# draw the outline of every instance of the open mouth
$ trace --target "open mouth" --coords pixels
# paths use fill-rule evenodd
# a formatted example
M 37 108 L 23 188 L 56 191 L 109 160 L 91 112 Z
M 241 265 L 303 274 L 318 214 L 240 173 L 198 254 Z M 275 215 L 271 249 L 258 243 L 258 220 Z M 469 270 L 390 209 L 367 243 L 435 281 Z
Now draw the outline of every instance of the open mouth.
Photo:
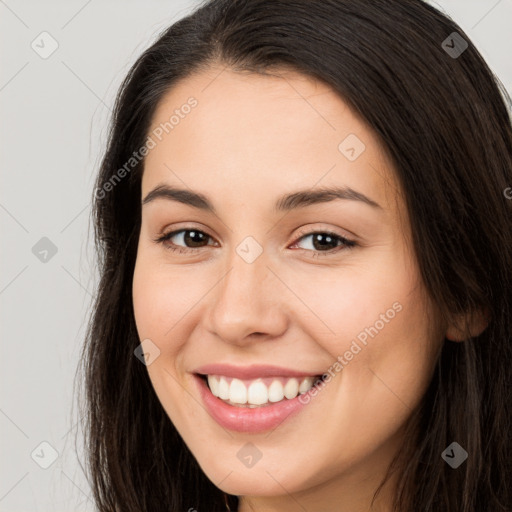
M 213 396 L 232 406 L 249 408 L 264 407 L 280 402 L 294 399 L 299 395 L 307 392 L 324 379 L 322 375 L 301 377 L 265 377 L 245 380 L 219 375 L 208 375 L 196 373 L 196 375 L 203 380 Z

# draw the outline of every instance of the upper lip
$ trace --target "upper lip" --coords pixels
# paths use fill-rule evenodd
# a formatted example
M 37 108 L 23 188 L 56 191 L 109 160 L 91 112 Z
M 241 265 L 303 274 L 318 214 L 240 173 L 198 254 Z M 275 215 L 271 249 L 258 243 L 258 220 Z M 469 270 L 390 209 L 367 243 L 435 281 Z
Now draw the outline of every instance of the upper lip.
M 296 377 L 317 376 L 322 373 L 315 373 L 270 365 L 232 366 L 234 365 L 218 363 L 220 364 L 209 364 L 201 366 L 195 369 L 194 373 L 205 375 L 219 375 L 241 379 L 254 379 L 260 377 L 277 377 L 281 376 L 288 377 Z

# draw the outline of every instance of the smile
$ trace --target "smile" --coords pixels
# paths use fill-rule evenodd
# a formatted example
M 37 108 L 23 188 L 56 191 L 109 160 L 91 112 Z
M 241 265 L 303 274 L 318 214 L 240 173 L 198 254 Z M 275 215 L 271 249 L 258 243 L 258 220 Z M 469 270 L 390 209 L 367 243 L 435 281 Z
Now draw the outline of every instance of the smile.
M 236 367 L 222 364 L 216 364 L 194 369 L 193 375 L 203 404 L 210 417 L 223 428 L 238 432 L 257 433 L 276 428 L 304 409 L 311 399 L 308 395 L 312 393 L 317 383 L 322 382 L 322 375 L 269 366 Z
M 229 404 L 233 406 L 254 408 L 279 402 L 286 399 L 290 400 L 294 398 L 299 394 L 303 394 L 311 389 L 315 383 L 316 377 L 310 376 L 298 379 L 294 377 L 290 378 L 284 377 L 268 377 L 246 380 L 216 375 L 207 375 L 207 380 L 208 386 L 212 394 Z

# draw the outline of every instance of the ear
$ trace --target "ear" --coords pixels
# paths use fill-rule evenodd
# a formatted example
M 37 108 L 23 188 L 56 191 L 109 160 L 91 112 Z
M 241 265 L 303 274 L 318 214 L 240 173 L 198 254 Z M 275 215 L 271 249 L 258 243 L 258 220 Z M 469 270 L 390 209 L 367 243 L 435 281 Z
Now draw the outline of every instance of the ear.
M 490 319 L 490 315 L 487 309 L 483 309 L 471 314 L 456 315 L 448 326 L 444 337 L 451 341 L 460 342 L 467 340 L 470 337 L 475 337 L 481 334 L 485 330 L 489 323 Z

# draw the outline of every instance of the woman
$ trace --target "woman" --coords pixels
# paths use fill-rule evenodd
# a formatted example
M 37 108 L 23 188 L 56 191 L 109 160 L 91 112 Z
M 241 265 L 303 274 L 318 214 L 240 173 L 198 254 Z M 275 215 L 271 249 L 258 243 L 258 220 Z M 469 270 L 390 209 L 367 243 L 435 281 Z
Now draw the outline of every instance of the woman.
M 210 0 L 166 30 L 132 67 L 119 92 L 108 143 L 94 194 L 94 216 L 101 280 L 84 350 L 87 408 L 88 466 L 99 511 L 401 511 L 511 511 L 511 457 L 512 207 L 512 132 L 505 91 L 459 26 L 423 1 Z

